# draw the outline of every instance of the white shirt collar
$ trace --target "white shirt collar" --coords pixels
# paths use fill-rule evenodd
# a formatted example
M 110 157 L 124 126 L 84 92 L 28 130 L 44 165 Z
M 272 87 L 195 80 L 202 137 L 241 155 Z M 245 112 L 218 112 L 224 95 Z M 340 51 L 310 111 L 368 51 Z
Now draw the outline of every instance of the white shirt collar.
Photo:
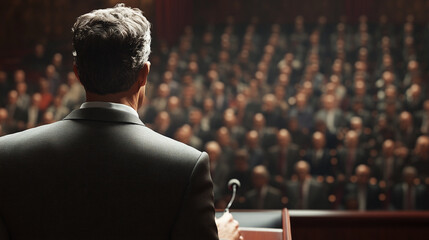
M 136 110 L 131 107 L 124 104 L 109 102 L 104 102 L 94 101 L 92 102 L 86 102 L 82 104 L 80 108 L 82 109 L 85 108 L 102 108 L 113 109 L 127 112 L 132 114 L 136 116 L 136 117 L 140 117 L 139 116 Z

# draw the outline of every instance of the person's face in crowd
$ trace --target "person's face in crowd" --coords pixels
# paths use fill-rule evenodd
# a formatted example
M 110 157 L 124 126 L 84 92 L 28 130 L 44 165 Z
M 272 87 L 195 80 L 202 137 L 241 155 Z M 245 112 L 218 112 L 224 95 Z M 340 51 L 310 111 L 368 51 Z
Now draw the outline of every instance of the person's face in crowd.
M 56 72 L 55 67 L 52 65 L 48 65 L 46 68 L 46 76 L 47 78 L 51 78 L 54 77 L 54 76 Z
M 289 132 L 285 129 L 281 129 L 277 134 L 277 141 L 278 145 L 284 148 L 287 148 L 285 147 L 289 146 L 291 139 Z
M 312 140 L 314 149 L 320 149 L 324 148 L 325 144 L 325 139 L 324 135 L 320 132 L 317 132 L 313 134 Z
M 20 69 L 16 71 L 15 70 L 14 78 L 14 82 L 17 84 L 23 82 L 25 82 L 25 78 L 26 76 L 24 71 Z
M 4 123 L 8 118 L 8 113 L 6 109 L 4 108 L 0 108 L 0 123 Z
M 351 128 L 353 130 L 357 131 L 361 131 L 363 127 L 362 122 L 363 121 L 359 118 L 357 117 L 353 117 L 355 118 L 352 118 L 350 122 Z
M 191 124 L 195 125 L 199 125 L 201 121 L 202 117 L 202 114 L 200 110 L 196 109 L 192 110 L 191 110 L 189 114 L 189 119 Z
M 243 94 L 238 94 L 236 98 L 237 109 L 241 110 L 245 110 L 247 104 L 247 100 L 245 95 Z
M 40 93 L 35 93 L 34 95 L 33 93 L 32 100 L 32 106 L 34 106 L 38 107 L 40 104 L 42 98 Z
M 193 79 L 191 75 L 187 74 L 183 76 L 182 79 L 182 83 L 185 85 L 191 85 L 193 83 Z
M 386 156 L 393 156 L 395 148 L 395 145 L 393 141 L 389 139 L 389 140 L 384 141 L 382 148 L 383 155 Z
M 335 96 L 333 95 L 327 95 L 324 99 L 324 106 L 326 110 L 331 110 L 335 109 Z
M 67 84 L 61 84 L 58 89 L 57 91 L 57 95 L 62 97 L 67 94 L 67 93 L 69 90 L 69 88 Z
M 203 107 L 205 113 L 210 112 L 213 110 L 214 104 L 213 100 L 210 98 L 206 98 L 203 103 Z
M 177 110 L 180 106 L 180 101 L 178 97 L 174 96 L 173 96 L 169 98 L 167 106 L 170 111 Z
M 285 88 L 283 86 L 279 85 L 278 85 L 276 86 L 275 86 L 274 90 L 274 94 L 277 100 L 278 98 L 280 101 L 285 99 L 286 95 Z
M 257 132 L 253 130 L 249 132 L 246 137 L 246 144 L 250 149 L 254 149 L 258 147 L 259 143 L 259 137 Z
M 169 126 L 170 124 L 170 117 L 168 113 L 164 111 L 161 111 L 157 116 L 155 120 L 155 125 L 156 125 L 161 128 L 165 128 Z
M 370 173 L 370 168 L 364 165 L 359 165 L 356 170 L 357 183 L 363 185 L 365 185 L 369 183 Z
M 407 129 L 412 126 L 412 115 L 408 112 L 402 112 L 399 117 L 399 128 L 402 129 Z
M 305 181 L 309 175 L 310 169 L 310 168 L 307 162 L 301 160 L 301 161 L 298 162 L 295 167 L 295 173 L 297 174 L 298 180 L 299 181 Z
M 414 151 L 417 156 L 422 159 L 426 161 L 429 161 L 429 137 L 427 136 L 421 136 L 417 138 L 415 149 Z
M 75 72 L 69 72 L 67 75 L 67 82 L 69 86 L 71 86 L 75 84 L 77 82 L 78 82 L 75 74 L 73 73 Z
M 231 127 L 235 126 L 236 122 L 236 117 L 234 113 L 230 111 L 226 111 L 224 114 L 224 123 L 226 127 Z
M 287 87 L 289 84 L 289 76 L 286 74 L 283 73 L 279 75 L 278 81 L 279 85 L 283 87 Z
M 345 143 L 348 148 L 356 148 L 358 145 L 358 136 L 355 131 L 351 130 L 348 132 L 347 133 L 345 139 Z
M 417 61 L 415 60 L 411 60 L 408 64 L 408 71 L 412 73 L 416 72 L 417 70 L 418 72 L 419 65 Z
M 273 112 L 275 110 L 276 104 L 276 98 L 273 94 L 269 94 L 265 96 L 264 95 L 263 103 L 263 107 L 262 107 L 265 112 Z
M 173 78 L 173 75 L 171 71 L 166 71 L 163 75 L 163 82 L 168 84 L 168 83 L 172 82 Z
M 424 103 L 424 107 L 423 107 L 425 112 L 429 113 L 429 100 L 425 100 Z
M 36 57 L 41 58 L 44 56 L 45 52 L 45 48 L 43 44 L 37 44 L 35 47 L 35 51 L 34 49 L 35 55 Z
M 26 93 L 27 91 L 27 84 L 23 82 L 19 82 L 21 83 L 18 83 L 16 89 L 18 93 L 18 95 L 22 95 Z
M 405 167 L 403 171 L 403 178 L 404 182 L 411 186 L 412 185 L 414 185 L 414 182 L 417 176 L 417 172 L 415 168 L 413 167 Z
M 193 74 L 197 74 L 198 72 L 198 68 L 199 70 L 197 62 L 193 62 L 195 61 L 191 62 L 190 62 L 188 66 L 189 71 Z
M 161 98 L 167 98 L 170 94 L 170 90 L 168 85 L 164 83 L 163 83 L 159 85 L 158 90 L 158 96 Z
M 417 84 L 413 84 L 410 88 L 410 94 L 412 98 L 412 99 L 417 100 L 420 98 L 421 94 L 421 87 Z
M 15 105 L 17 101 L 18 97 L 18 95 L 17 91 L 13 90 L 9 92 L 8 97 L 8 101 L 9 105 Z
M 264 128 L 265 126 L 265 119 L 263 115 L 259 113 L 257 115 L 256 113 L 253 119 L 253 129 L 258 130 L 260 130 Z
M 55 54 L 54 55 L 52 60 L 52 64 L 57 67 L 60 67 L 62 65 L 62 61 L 63 57 L 62 54 L 58 53 L 57 53 Z
M 268 173 L 265 168 L 261 166 L 257 166 L 256 168 L 255 166 L 252 176 L 252 180 L 253 184 L 256 189 L 260 189 L 264 186 L 268 184 Z
M 386 88 L 385 91 L 385 95 L 387 99 L 395 99 L 397 95 L 396 88 L 392 86 L 390 86 Z
M 192 136 L 192 131 L 189 125 L 185 125 L 181 127 L 176 131 L 175 138 L 176 140 L 186 144 L 189 144 L 190 140 Z
M 387 71 L 383 73 L 382 77 L 385 85 L 389 85 L 393 84 L 394 78 L 393 74 L 391 72 Z
M 221 149 L 219 145 L 215 142 L 209 142 L 206 146 L 206 151 L 209 156 L 210 161 L 211 163 L 215 163 L 217 162 L 219 158 L 221 153 Z

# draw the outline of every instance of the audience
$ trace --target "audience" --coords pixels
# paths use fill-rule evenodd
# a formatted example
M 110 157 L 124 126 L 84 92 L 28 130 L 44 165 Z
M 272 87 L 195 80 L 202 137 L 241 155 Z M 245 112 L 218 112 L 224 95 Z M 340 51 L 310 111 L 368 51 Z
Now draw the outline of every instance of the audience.
M 152 67 L 145 105 L 139 112 L 146 125 L 156 131 L 208 152 L 211 158 L 212 177 L 215 184 L 216 207 L 222 207 L 230 196 L 225 185 L 229 178 L 236 178 L 243 182 L 234 207 L 247 208 L 273 208 L 326 209 L 426 209 L 429 180 L 429 92 L 427 56 L 420 54 L 429 52 L 428 44 L 422 44 L 421 34 L 417 34 L 417 24 L 412 21 L 394 25 L 381 15 L 379 23 L 373 24 L 363 15 L 356 25 L 348 24 L 343 20 L 331 24 L 321 16 L 315 25 L 308 24 L 302 16 L 298 16 L 290 28 L 279 24 L 267 25 L 254 21 L 244 24 L 235 23 L 231 17 L 226 25 L 186 27 L 177 45 L 169 47 L 164 41 L 156 41 L 151 56 Z M 24 57 L 14 70 L 0 66 L 0 136 L 60 120 L 84 101 L 84 89 L 74 75 L 71 65 L 55 47 L 37 43 L 33 52 Z

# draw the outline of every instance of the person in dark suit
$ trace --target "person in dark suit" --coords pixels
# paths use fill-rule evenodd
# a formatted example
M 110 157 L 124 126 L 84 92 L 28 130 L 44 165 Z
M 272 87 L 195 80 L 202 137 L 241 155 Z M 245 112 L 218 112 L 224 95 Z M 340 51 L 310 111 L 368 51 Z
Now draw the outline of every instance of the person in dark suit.
M 259 165 L 253 168 L 252 175 L 253 189 L 246 193 L 245 197 L 246 201 L 246 208 L 253 209 L 281 209 L 284 207 L 282 201 L 282 197 L 281 192 L 277 189 L 273 187 L 268 184 L 270 178 L 269 173 L 265 166 Z
M 344 147 L 340 149 L 337 154 L 338 156 L 338 164 L 339 172 L 345 176 L 348 180 L 353 174 L 354 176 L 354 171 L 358 165 L 366 163 L 366 158 L 364 149 L 359 145 L 359 141 L 357 133 L 353 130 L 349 130 L 345 135 L 344 142 Z
M 272 175 L 274 181 L 278 184 L 282 184 L 286 180 L 290 179 L 293 173 L 294 164 L 298 161 L 299 155 L 298 151 L 299 149 L 297 145 L 293 144 L 289 131 L 285 129 L 280 129 L 277 134 L 277 144 L 269 149 L 267 156 L 267 165 L 271 175 Z
M 312 135 L 312 147 L 307 152 L 304 158 L 309 164 L 311 169 L 311 175 L 316 176 L 321 176 L 332 175 L 333 171 L 332 172 L 331 156 L 329 151 L 326 147 L 326 138 L 324 134 L 318 131 Z
M 409 166 L 404 168 L 402 174 L 403 178 L 403 182 L 399 183 L 393 187 L 392 194 L 392 208 L 398 210 L 425 210 L 429 208 L 428 201 L 428 193 L 425 185 L 421 184 L 416 184 L 417 172 L 416 168 Z
M 204 153 L 152 131 L 142 123 L 137 114 L 137 109 L 142 106 L 150 65 L 148 58 L 150 51 L 150 24 L 138 9 L 132 9 L 119 4 L 113 8 L 92 11 L 79 17 L 73 27 L 74 71 L 86 90 L 86 102 L 78 109 L 69 114 L 64 120 L 0 138 L 0 239 L 204 239 L 218 239 L 213 204 L 213 186 L 209 171 L 209 156 Z M 231 222 L 231 217 L 227 215 L 222 221 L 218 221 L 219 226 L 226 222 Z M 234 236 L 238 239 L 237 228 Z
M 362 210 L 376 210 L 381 209 L 381 203 L 379 199 L 380 192 L 380 188 L 375 184 L 370 183 L 369 179 L 370 177 L 370 169 L 367 165 L 361 164 L 356 167 L 356 182 L 352 182 L 347 184 L 345 188 L 344 205 L 345 209 Z
M 327 209 L 328 205 L 328 196 L 326 191 L 322 183 L 320 183 L 311 177 L 310 172 L 310 167 L 309 163 L 303 160 L 299 160 L 294 166 L 296 175 L 297 175 L 297 180 L 292 180 L 287 183 L 286 188 L 286 195 L 288 199 L 287 204 L 287 208 L 294 209 Z

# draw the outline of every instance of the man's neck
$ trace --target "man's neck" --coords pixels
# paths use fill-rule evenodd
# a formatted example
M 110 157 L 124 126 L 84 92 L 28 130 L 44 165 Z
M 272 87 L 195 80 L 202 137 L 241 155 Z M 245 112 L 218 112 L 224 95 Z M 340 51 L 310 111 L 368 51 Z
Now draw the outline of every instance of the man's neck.
M 138 104 L 138 97 L 134 95 L 130 96 L 124 93 L 107 94 L 103 95 L 87 92 L 86 95 L 86 101 L 89 102 L 107 102 L 123 104 L 128 106 L 132 108 L 137 111 L 139 107 Z

